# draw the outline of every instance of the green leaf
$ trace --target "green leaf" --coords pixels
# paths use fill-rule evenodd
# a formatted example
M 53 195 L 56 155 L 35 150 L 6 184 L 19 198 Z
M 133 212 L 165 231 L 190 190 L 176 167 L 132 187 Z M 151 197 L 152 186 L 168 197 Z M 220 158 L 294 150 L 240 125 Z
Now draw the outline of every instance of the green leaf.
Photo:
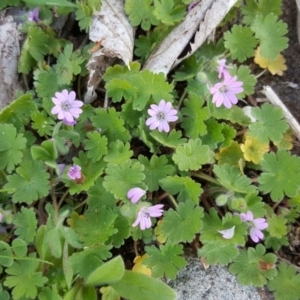
M 13 255 L 10 245 L 9 245 L 5 242 L 4 241 L 0 241 L 0 264 L 1 266 L 10 267 L 13 263 L 14 262 Z
M 39 112 L 41 111 L 35 111 L 35 112 L 31 117 L 33 122 L 32 123 L 32 128 L 37 130 L 37 131 L 40 136 L 51 135 L 53 131 L 54 126 L 53 126 L 55 123 L 53 119 L 48 117 L 45 111 Z
M 238 94 L 237 96 L 239 99 L 243 99 L 246 95 L 251 95 L 254 93 L 254 89 L 256 85 L 257 81 L 257 80 L 253 74 L 251 74 L 251 71 L 249 67 L 244 65 L 240 65 L 238 69 L 236 66 L 231 69 L 230 68 L 230 73 L 232 76 L 236 75 L 239 81 L 242 81 L 244 90 L 243 92 Z M 232 116 L 235 117 L 234 112 L 238 113 L 237 109 L 234 111 L 232 111 Z M 245 119 L 245 114 L 241 115 L 243 116 L 239 116 L 240 118 L 244 116 Z
M 191 242 L 202 227 L 203 207 L 195 206 L 195 202 L 190 201 L 179 203 L 179 204 L 176 210 L 170 209 L 164 213 L 163 223 L 161 229 L 163 233 L 167 236 L 169 241 L 174 244 L 177 244 L 181 242 Z
M 191 138 L 195 139 L 200 136 L 207 134 L 206 126 L 204 122 L 206 120 L 210 117 L 209 111 L 207 107 L 202 107 L 204 103 L 204 99 L 203 99 L 195 94 L 189 93 L 189 99 L 186 99 L 184 102 L 185 107 L 180 110 L 184 117 L 182 121 L 181 127 L 186 130 L 186 135 Z
M 101 159 L 103 155 L 107 154 L 107 138 L 104 136 L 102 136 L 96 131 L 92 132 L 88 132 L 87 135 L 87 139 L 83 141 L 84 147 L 85 145 L 84 149 L 88 151 L 87 156 L 87 157 L 91 159 L 92 162 L 96 162 L 100 160 Z
M 69 85 L 73 80 L 73 75 L 78 75 L 81 71 L 81 66 L 80 66 L 84 60 L 79 50 L 74 51 L 73 53 L 73 44 L 67 44 L 64 49 L 64 52 L 60 54 L 58 58 L 57 63 L 54 67 L 58 82 L 63 85 L 65 84 Z
M 251 179 L 246 176 L 241 174 L 240 170 L 236 167 L 235 166 L 231 166 L 226 163 L 220 166 L 216 165 L 214 165 L 214 169 L 213 170 L 216 175 L 217 176 L 220 183 L 226 188 L 231 191 L 232 191 L 245 194 L 254 193 L 256 192 L 256 187 L 253 185 L 251 185 Z
M 25 94 L 18 98 L 12 102 L 7 106 L 1 110 L 0 115 L 0 123 L 5 123 L 14 125 L 16 128 L 18 130 L 24 127 L 29 121 L 31 115 L 36 109 L 36 105 L 33 103 L 31 94 Z
M 33 73 L 34 79 L 34 84 L 37 93 L 40 98 L 47 97 L 48 98 L 48 103 L 50 103 L 52 109 L 53 104 L 50 98 L 54 96 L 55 92 L 62 90 L 68 86 L 64 85 L 60 84 L 60 83 L 57 78 L 58 78 L 54 70 L 50 67 L 49 67 L 45 70 L 43 66 L 39 63 L 38 66 Z M 41 122 L 40 119 L 42 117 L 39 117 L 38 121 Z M 50 110 L 47 112 L 50 113 Z M 48 83 L 51 82 L 51 84 Z
M 152 4 L 152 0 L 130 0 L 125 2 L 124 10 L 129 17 L 130 22 L 132 26 L 137 26 L 141 24 L 141 28 L 145 31 L 148 31 L 151 27 L 151 25 L 158 25 L 159 21 L 156 18 L 153 13 L 154 9 L 154 7 Z
M 254 56 L 254 49 L 256 48 L 258 41 L 254 38 L 253 33 L 249 27 L 244 27 L 240 25 L 234 25 L 231 30 L 224 33 L 224 43 L 225 47 L 229 50 L 231 54 L 233 59 L 237 59 L 240 62 L 244 62 L 248 58 Z
M 37 299 L 42 300 L 50 300 L 48 299 L 55 300 L 62 300 L 62 298 L 59 294 L 55 285 L 51 285 L 53 286 L 51 288 L 47 287 L 42 288 L 41 291 L 38 296 L 39 298 Z
M 18 70 L 21 73 L 28 74 L 31 68 L 35 66 L 37 62 L 44 60 L 44 56 L 49 53 L 49 37 L 39 26 L 34 26 L 29 28 L 26 39 L 23 45 L 20 57 L 19 65 Z
M 201 140 L 203 144 L 208 146 L 212 149 L 216 149 L 220 143 L 224 141 L 225 139 L 223 133 L 222 134 L 223 129 L 223 125 L 216 121 L 215 119 L 211 118 L 205 121 L 205 122 L 207 134 L 201 137 Z
M 25 241 L 21 239 L 17 238 L 12 241 L 12 248 L 14 252 L 17 257 L 24 257 L 27 253 L 27 245 Z
M 186 138 L 182 138 L 182 134 L 181 131 L 176 131 L 174 128 L 172 131 L 167 134 L 166 132 L 153 131 L 149 133 L 155 140 L 164 146 L 172 148 L 176 148 L 178 146 L 182 145 L 186 142 Z
M 4 285 L 12 289 L 12 295 L 14 299 L 19 299 L 25 297 L 33 299 L 37 296 L 37 292 L 38 292 L 37 288 L 43 286 L 49 280 L 43 276 L 42 272 L 37 272 L 36 270 L 38 266 L 39 262 L 33 258 L 30 260 L 23 260 L 15 261 L 12 266 L 6 269 L 7 276 L 4 282 Z
M 63 269 L 68 289 L 70 289 L 72 283 L 73 275 L 73 270 L 71 262 L 69 259 L 69 245 L 67 240 L 65 240 L 63 250 L 62 260 L 63 264 Z
M 0 124 L 0 134 L 1 138 L 0 151 L 0 169 L 4 170 L 6 168 L 7 172 L 10 173 L 14 170 L 15 166 L 21 162 L 23 155 L 22 150 L 26 148 L 26 138 L 20 133 L 17 134 L 16 128 L 11 124 Z
M 125 143 L 125 142 L 129 141 L 130 137 L 129 132 L 125 129 L 123 120 L 120 117 L 120 116 L 119 112 L 116 112 L 115 108 L 112 107 L 107 110 L 101 108 L 97 108 L 96 111 L 96 116 L 92 117 L 91 119 L 93 124 L 96 128 L 101 129 L 101 133 L 107 137 L 108 138 L 108 142 L 113 142 L 117 140 L 120 140 Z
M 144 173 L 146 177 L 145 182 L 148 187 L 148 190 L 151 192 L 159 189 L 159 181 L 169 175 L 172 175 L 175 171 L 175 167 L 169 164 L 168 165 L 168 161 L 167 156 L 163 155 L 159 157 L 155 155 L 152 156 L 150 160 L 146 157 L 142 155 L 138 155 L 138 160 L 143 164 L 145 168 Z
M 282 6 L 282 0 L 247 0 L 246 5 L 242 5 L 241 10 L 244 16 L 243 19 L 243 23 L 247 25 L 250 25 L 254 20 L 257 15 L 261 15 L 265 17 L 271 13 L 276 14 L 274 15 L 280 16 L 282 13 L 281 4 Z
M 200 257 L 204 257 L 207 263 L 211 265 L 211 264 L 215 264 L 226 265 L 231 262 L 232 262 L 232 260 L 238 256 L 239 252 L 238 248 L 233 244 L 224 244 L 221 242 L 216 240 L 204 245 L 203 247 L 198 250 L 198 254 Z
M 8 183 L 3 187 L 11 190 L 7 193 L 12 194 L 12 198 L 13 202 L 24 202 L 30 204 L 34 201 L 40 198 L 48 195 L 50 189 L 50 185 L 48 179 L 50 175 L 46 171 L 42 162 L 34 161 L 24 160 L 16 170 L 17 174 L 7 176 Z
M 91 8 L 82 1 L 76 1 L 77 9 L 75 13 L 75 18 L 78 22 L 79 20 L 78 24 L 81 30 L 87 32 L 88 32 L 90 25 L 92 20 L 91 17 L 93 13 L 93 9 Z
M 174 290 L 173 290 L 167 285 L 160 280 L 148 276 L 140 273 L 125 270 L 123 278 L 119 281 L 111 284 L 112 288 L 118 292 L 122 297 L 127 298 L 133 300 L 151 300 L 155 299 L 174 300 L 176 299 L 176 294 Z
M 261 107 L 252 107 L 251 113 L 256 120 L 256 122 L 250 124 L 248 134 L 258 139 L 262 143 L 268 143 L 270 139 L 270 141 L 278 142 L 282 139 L 284 134 L 288 128 L 288 124 L 283 118 L 283 113 L 281 108 L 272 105 L 268 103 L 264 103 Z
M 204 59 L 200 59 L 198 62 L 196 55 L 192 55 L 186 59 L 182 62 L 181 66 L 178 71 L 176 71 L 173 77 L 174 81 L 186 81 L 192 79 L 197 76 L 197 75 L 203 68 Z
M 142 112 L 134 110 L 132 106 L 132 102 L 127 102 L 122 105 L 121 117 L 124 121 L 127 126 L 128 124 L 130 128 L 133 128 L 138 127 L 140 118 L 142 117 Z
M 210 160 L 211 156 L 209 147 L 206 145 L 202 145 L 202 141 L 199 138 L 195 139 L 190 139 L 188 142 L 181 146 L 177 146 L 175 152 L 172 157 L 173 161 L 177 164 L 180 170 L 184 171 L 193 170 L 197 170 L 201 168 L 201 165 L 208 163 Z
M 103 177 L 99 177 L 95 182 L 94 186 L 91 187 L 88 191 L 88 201 L 89 209 L 93 210 L 94 209 L 99 209 L 99 207 L 104 206 L 109 207 L 113 209 L 116 205 L 116 200 L 113 195 L 106 190 L 103 185 L 103 181 L 104 181 Z
M 118 256 L 113 259 L 105 263 L 91 273 L 85 283 L 87 285 L 102 285 L 120 281 L 122 278 L 124 274 L 125 268 L 123 260 L 121 257 L 122 256 Z
M 70 260 L 72 263 L 74 274 L 79 274 L 82 278 L 86 279 L 90 274 L 100 266 L 103 264 L 103 261 L 109 259 L 112 255 L 109 251 L 111 247 L 112 246 L 102 245 L 97 245 L 90 248 L 85 248 L 83 251 L 74 253 L 71 255 Z
M 289 243 L 286 236 L 285 236 L 280 239 L 273 237 L 272 237 L 266 232 L 264 240 L 265 247 L 268 249 L 268 248 L 272 248 L 274 251 L 278 251 L 282 246 L 289 246 Z
M 1 10 L 7 6 L 16 6 L 20 4 L 20 0 L 3 0 L 2 2 L 1 0 L 0 6 L 0 10 Z
M 185 267 L 187 263 L 185 259 L 182 257 L 183 253 L 183 245 L 175 245 L 168 242 L 164 245 L 160 245 L 159 249 L 154 246 L 145 246 L 145 250 L 148 255 L 144 262 L 144 264 L 152 269 L 152 273 L 153 277 L 157 277 L 159 278 L 165 276 L 166 278 L 175 279 L 178 271 L 184 267 Z
M 178 194 L 177 199 L 179 201 L 184 202 L 190 200 L 191 200 L 196 204 L 200 203 L 199 202 L 200 196 L 203 192 L 203 188 L 202 190 L 200 183 L 194 181 L 192 178 L 188 177 L 171 176 L 167 176 L 167 177 L 161 179 L 159 182 L 162 188 L 172 195 Z
M 267 218 L 268 227 L 267 230 L 269 232 L 272 237 L 276 237 L 277 239 L 281 239 L 282 237 L 287 235 L 288 229 L 286 224 L 287 222 L 287 220 L 281 215 L 272 214 L 271 216 Z
M 34 238 L 36 234 L 37 222 L 36 214 L 32 208 L 21 207 L 21 211 L 16 214 L 13 223 L 16 227 L 15 234 L 28 243 L 33 241 Z
M 283 150 L 279 150 L 277 154 L 273 153 L 265 153 L 264 158 L 260 163 L 263 171 L 258 179 L 259 189 L 265 194 L 270 192 L 271 199 L 276 202 L 283 199 L 285 194 L 289 197 L 293 197 L 297 194 L 300 184 L 299 178 L 300 172 L 300 158 L 294 155 L 291 155 L 290 152 Z
M 144 166 L 139 162 L 135 162 L 130 160 L 125 163 L 117 165 L 108 164 L 108 165 L 105 171 L 106 175 L 104 179 L 104 183 L 103 184 L 107 191 L 108 191 L 114 195 L 116 199 L 127 200 L 127 192 L 133 187 L 137 186 L 141 186 L 141 182 L 145 179 L 144 170 Z M 145 188 L 144 184 L 141 188 Z
M 31 154 L 33 159 L 36 160 L 40 160 L 45 162 L 49 161 L 52 162 L 56 160 L 58 156 L 54 141 L 50 140 L 45 140 L 47 141 L 42 142 L 40 146 L 35 145 L 31 146 Z
M 214 208 L 210 208 L 209 213 L 204 213 L 203 226 L 200 232 L 200 239 L 202 243 L 211 243 L 218 242 L 222 244 L 226 245 L 230 244 L 243 246 L 245 243 L 245 236 L 247 233 L 247 224 L 243 223 L 240 217 L 236 215 L 232 215 L 231 213 L 227 213 L 221 220 L 218 216 L 217 212 Z M 219 231 L 222 230 L 226 230 L 231 228 L 235 226 L 233 238 L 229 239 L 225 239 Z
M 70 187 L 69 193 L 72 195 L 76 193 L 80 193 L 82 191 L 87 191 L 93 186 L 95 181 L 103 172 L 104 166 L 105 168 L 105 163 L 101 160 L 93 163 L 87 156 L 87 154 L 82 151 L 79 152 L 79 157 L 77 158 L 73 158 L 74 164 L 78 165 L 82 168 L 81 171 L 84 175 L 84 179 L 83 183 L 79 184 L 76 183 L 68 178 L 63 179 L 64 183 L 65 181 L 66 186 Z
M 140 72 L 132 77 L 132 81 L 134 84 L 134 86 L 138 88 L 137 98 L 133 100 L 133 109 L 143 110 L 150 100 L 153 99 L 157 104 L 162 98 L 166 101 L 171 101 L 173 97 L 171 93 L 173 89 L 173 86 L 167 82 L 167 78 L 165 76 L 162 72 L 158 74 L 152 72 L 146 69 Z
M 278 275 L 273 279 L 268 282 L 268 287 L 270 291 L 274 292 L 275 299 L 286 300 L 299 300 L 300 290 L 300 275 L 296 273 L 296 268 L 292 265 L 288 265 L 282 261 L 278 267 Z
M 111 97 L 114 103 L 122 101 L 123 97 L 126 100 L 130 101 L 136 98 L 138 89 L 134 86 L 128 81 L 117 78 L 114 78 L 108 82 L 105 86 L 106 90 L 107 88 L 107 93 L 108 97 Z
M 247 251 L 245 250 L 240 250 L 240 254 L 229 267 L 230 272 L 237 276 L 238 280 L 241 284 L 248 285 L 253 285 L 257 287 L 261 287 L 267 283 L 267 279 L 270 280 L 274 278 L 277 274 L 276 268 L 272 268 L 265 270 L 260 268 L 260 263 L 275 264 L 277 259 L 276 255 L 272 253 L 265 254 L 265 249 L 262 244 L 258 244 L 255 249 L 250 246 Z
M 278 17 L 272 13 L 271 13 L 266 16 L 258 15 L 255 18 L 253 24 L 252 22 L 251 30 L 255 32 L 255 37 L 260 40 L 260 52 L 261 56 L 267 59 L 275 60 L 280 53 L 281 52 L 288 47 L 288 38 L 283 36 L 288 32 L 287 28 L 287 24 L 278 19 Z
M 179 22 L 183 19 L 186 13 L 184 4 L 182 5 L 174 6 L 176 5 L 173 0 L 154 0 L 154 8 L 155 6 L 154 14 L 157 18 L 159 20 L 163 23 L 167 25 L 174 25 Z
M 50 6 L 54 6 L 61 7 L 59 6 L 66 7 L 76 7 L 75 4 L 72 3 L 66 0 L 22 0 L 26 3 L 31 6 L 41 6 L 45 5 Z
M 118 231 L 114 228 L 114 223 L 117 216 L 110 208 L 103 207 L 98 211 L 87 211 L 84 215 L 85 219 L 76 219 L 74 225 L 74 229 L 86 247 L 102 244 L 111 236 Z
M 122 141 L 118 140 L 110 143 L 109 146 L 108 154 L 104 157 L 104 161 L 105 161 L 112 164 L 121 164 L 126 162 L 129 161 L 133 154 L 133 150 L 130 150 L 130 145 L 129 143 L 125 143 L 125 145 Z
M 239 167 L 239 161 L 243 159 L 243 153 L 238 142 L 232 140 L 230 145 L 227 147 L 222 147 L 218 153 L 216 153 L 216 158 L 218 161 L 218 165 L 222 165 L 226 163 L 231 166 L 234 166 Z
M 116 248 L 120 248 L 120 246 L 124 244 L 126 239 L 130 236 L 131 223 L 130 225 L 128 219 L 128 218 L 122 215 L 120 212 L 119 208 L 118 208 L 113 211 L 119 214 L 115 221 L 114 226 L 117 231 L 114 235 L 111 236 L 107 242 L 108 245 L 112 245 Z

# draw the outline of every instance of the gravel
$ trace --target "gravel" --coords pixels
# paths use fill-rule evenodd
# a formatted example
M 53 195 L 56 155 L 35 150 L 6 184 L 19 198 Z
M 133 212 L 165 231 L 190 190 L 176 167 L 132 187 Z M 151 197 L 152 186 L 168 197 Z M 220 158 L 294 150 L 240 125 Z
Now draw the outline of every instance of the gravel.
M 177 300 L 251 300 L 274 299 L 270 294 L 266 299 L 254 286 L 244 286 L 239 284 L 235 276 L 229 273 L 228 269 L 226 267 L 218 266 L 211 266 L 205 270 L 199 258 L 190 257 L 187 258 L 188 264 L 184 269 L 179 272 L 175 280 L 168 280 L 167 284 L 173 288 L 177 293 Z

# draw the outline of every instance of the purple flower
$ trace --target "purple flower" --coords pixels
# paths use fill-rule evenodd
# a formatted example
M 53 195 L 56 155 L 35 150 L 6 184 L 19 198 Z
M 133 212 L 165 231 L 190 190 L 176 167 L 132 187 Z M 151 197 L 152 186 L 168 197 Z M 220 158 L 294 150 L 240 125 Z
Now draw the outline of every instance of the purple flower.
M 3 216 L 0 212 L 0 222 L 2 222 Z
M 226 230 L 218 230 L 219 233 L 221 233 L 223 238 L 226 239 L 230 239 L 234 236 L 235 226 L 233 226 L 233 227 Z
M 76 96 L 75 92 L 71 90 L 70 94 L 66 89 L 61 92 L 57 92 L 55 93 L 55 97 L 52 98 L 52 100 L 55 105 L 52 109 L 51 112 L 53 114 L 58 114 L 58 119 L 60 120 L 64 120 L 68 122 L 74 122 L 74 118 L 78 118 L 82 111 L 79 107 L 83 106 L 83 102 L 78 100 L 75 100 Z
M 82 177 L 81 172 L 81 167 L 77 165 L 73 165 L 69 170 L 67 174 L 70 178 L 74 180 L 79 179 Z
M 161 132 L 163 131 L 168 132 L 170 131 L 170 127 L 168 123 L 169 122 L 173 122 L 177 120 L 179 118 L 175 115 L 177 114 L 177 110 L 172 108 L 172 106 L 171 102 L 165 102 L 165 100 L 161 100 L 158 105 L 153 104 L 151 105 L 151 109 L 148 109 L 148 113 L 151 117 L 146 120 L 146 125 L 149 126 L 150 130 L 155 130 L 153 129 L 158 128 L 158 131 Z
M 189 12 L 196 6 L 197 2 L 191 2 L 188 7 L 188 12 Z
M 70 122 L 65 119 L 62 120 L 62 121 L 65 125 L 69 126 L 73 126 L 74 125 L 78 123 L 74 120 L 71 122 Z
M 131 203 L 137 203 L 146 193 L 146 191 L 138 187 L 134 188 L 133 188 L 128 191 L 127 196 L 131 201 Z
M 59 173 L 59 175 L 63 175 L 62 174 L 64 171 L 66 167 L 66 165 L 64 164 L 58 164 L 57 167 L 57 169 Z
M 39 7 L 35 7 L 33 11 L 29 11 L 28 21 L 35 22 L 37 23 L 40 22 L 39 15 Z
M 210 90 L 210 92 L 213 96 L 212 103 L 216 103 L 216 107 L 220 107 L 223 104 L 225 107 L 230 108 L 232 107 L 232 104 L 236 104 L 238 101 L 236 94 L 243 92 L 244 90 L 242 86 L 244 82 L 238 81 L 237 80 L 237 76 L 233 76 L 232 78 L 228 72 L 223 72 L 224 77 L 224 81 L 219 83 L 216 83 Z
M 147 228 L 150 228 L 152 225 L 150 217 L 158 217 L 162 216 L 163 212 L 163 208 L 162 210 L 163 205 L 161 204 L 157 204 L 159 205 L 149 206 L 145 206 L 140 209 L 138 213 L 137 219 L 135 221 L 132 225 L 134 227 L 136 227 L 139 223 L 140 225 L 140 229 L 143 230 Z
M 254 219 L 253 214 L 250 210 L 246 214 L 242 213 L 241 212 L 240 216 L 243 222 L 247 222 L 249 226 L 250 230 L 250 236 L 253 241 L 253 242 L 258 243 L 260 239 L 263 239 L 264 235 L 261 230 L 267 229 L 268 225 L 265 218 L 258 218 Z
M 226 59 L 222 59 L 217 61 L 218 64 L 217 69 L 219 73 L 218 76 L 219 80 L 223 75 L 225 78 L 225 74 L 230 76 L 229 72 L 227 70 L 228 66 L 226 66 Z

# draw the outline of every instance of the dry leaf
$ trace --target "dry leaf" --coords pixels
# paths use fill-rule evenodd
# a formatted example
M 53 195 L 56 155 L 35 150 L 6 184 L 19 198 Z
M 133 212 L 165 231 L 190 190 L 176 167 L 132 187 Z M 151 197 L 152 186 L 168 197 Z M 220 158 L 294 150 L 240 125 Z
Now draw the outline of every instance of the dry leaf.
M 203 44 L 206 39 L 222 20 L 237 1 L 238 0 L 203 0 L 196 5 L 187 15 L 184 21 L 175 28 L 160 44 L 152 53 L 146 62 L 144 67 L 156 73 L 163 72 L 166 76 L 171 69 L 177 65 L 183 60 L 187 58 L 191 55 Z M 192 50 L 182 58 L 178 59 L 179 56 L 188 44 Z M 191 38 L 195 35 L 194 42 L 190 43 Z
M 87 92 L 85 96 L 85 102 L 89 103 L 93 101 L 95 97 L 95 89 L 101 81 L 104 73 L 108 66 L 112 65 L 116 58 L 123 60 L 127 66 L 132 61 L 134 42 L 134 32 L 133 28 L 130 24 L 128 19 L 124 12 L 124 0 L 103 0 L 102 3 L 101 10 L 94 13 L 89 35 L 90 40 L 96 43 L 101 41 L 101 48 L 95 51 L 89 61 L 87 67 L 90 72 L 89 79 L 87 86 Z
M 13 22 L 13 18 L 10 16 L 4 18 L 3 15 L 0 15 L 0 71 L 0 91 L 1 89 L 0 97 L 0 110 L 8 105 L 14 98 L 16 88 L 18 80 L 18 75 L 17 71 L 18 59 L 20 54 L 19 43 L 19 32 L 17 28 L 17 24 Z
M 141 273 L 146 275 L 151 276 L 152 274 L 152 270 L 145 265 L 143 264 L 144 260 L 149 256 L 146 254 L 142 255 L 144 256 L 139 256 L 135 257 L 134 261 L 134 265 L 132 269 L 135 272 Z
M 287 66 L 285 64 L 285 58 L 281 54 L 274 60 L 270 60 L 265 58 L 260 55 L 260 48 L 259 46 L 255 52 L 254 62 L 260 66 L 262 68 L 267 68 L 273 76 L 274 75 L 276 74 L 281 76 L 283 75 L 283 71 L 287 70 Z
M 265 271 L 275 268 L 275 264 L 270 263 L 260 260 L 259 261 L 259 269 L 263 271 Z

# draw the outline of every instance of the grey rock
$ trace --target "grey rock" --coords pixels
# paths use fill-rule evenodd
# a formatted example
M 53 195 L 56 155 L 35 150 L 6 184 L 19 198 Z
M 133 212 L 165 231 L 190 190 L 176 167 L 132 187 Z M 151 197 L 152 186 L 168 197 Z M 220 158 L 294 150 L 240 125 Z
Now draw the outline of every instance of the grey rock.
M 274 299 L 271 295 L 267 297 L 261 295 L 255 287 L 251 286 L 246 286 L 239 284 L 236 277 L 230 273 L 226 267 L 220 266 L 211 266 L 205 270 L 199 258 L 187 257 L 188 265 L 178 273 L 176 280 L 168 280 L 167 284 L 173 288 L 177 293 L 177 300 L 251 300 Z

